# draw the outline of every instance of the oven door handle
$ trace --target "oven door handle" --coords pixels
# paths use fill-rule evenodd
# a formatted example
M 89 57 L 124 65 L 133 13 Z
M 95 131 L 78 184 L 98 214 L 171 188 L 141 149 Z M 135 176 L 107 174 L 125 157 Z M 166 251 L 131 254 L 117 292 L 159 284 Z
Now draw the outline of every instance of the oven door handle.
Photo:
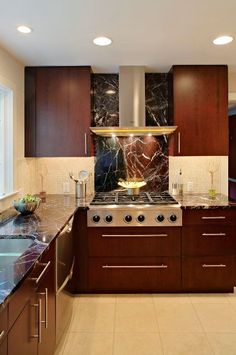
M 167 237 L 168 235 L 169 234 L 162 233 L 160 234 L 137 234 L 133 235 L 125 234 L 102 234 L 102 237 L 107 238 L 114 237 L 118 237 L 118 238 L 122 237 L 126 238 L 127 236 L 127 238 L 132 237 L 132 238 L 139 237 L 148 237 L 146 238 L 153 237 Z
M 167 269 L 168 267 L 168 265 L 162 264 L 158 265 L 103 265 L 102 268 L 105 269 Z

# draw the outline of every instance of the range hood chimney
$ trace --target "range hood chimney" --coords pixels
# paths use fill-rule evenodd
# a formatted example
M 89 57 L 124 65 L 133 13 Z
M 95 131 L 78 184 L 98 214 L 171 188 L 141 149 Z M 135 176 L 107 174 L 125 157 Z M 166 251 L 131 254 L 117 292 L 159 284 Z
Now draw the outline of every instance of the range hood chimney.
M 146 126 L 145 119 L 145 66 L 121 66 L 119 73 L 119 127 L 92 127 L 90 128 L 92 132 L 98 135 L 106 137 L 115 136 L 124 136 L 163 135 L 167 135 L 173 133 L 177 127 L 175 126 Z
M 119 125 L 122 127 L 145 127 L 145 72 L 144 67 L 140 66 L 121 66 L 119 73 L 119 119 L 120 117 Z

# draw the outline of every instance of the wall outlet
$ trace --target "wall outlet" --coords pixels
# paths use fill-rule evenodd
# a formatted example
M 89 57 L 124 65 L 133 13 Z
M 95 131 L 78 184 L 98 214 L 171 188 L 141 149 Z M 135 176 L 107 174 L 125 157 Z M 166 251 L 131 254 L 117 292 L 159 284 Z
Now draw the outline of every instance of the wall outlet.
M 63 181 L 63 193 L 70 193 L 70 186 L 69 181 L 65 181 L 64 183 Z

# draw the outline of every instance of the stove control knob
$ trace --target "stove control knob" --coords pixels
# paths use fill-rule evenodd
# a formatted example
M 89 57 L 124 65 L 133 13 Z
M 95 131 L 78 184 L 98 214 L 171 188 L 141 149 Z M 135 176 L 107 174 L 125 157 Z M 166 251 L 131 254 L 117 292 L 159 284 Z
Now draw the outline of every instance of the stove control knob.
M 111 223 L 113 219 L 112 215 L 108 215 L 105 217 L 105 221 L 108 223 Z
M 175 222 L 177 220 L 177 216 L 175 214 L 171 214 L 173 215 L 170 215 L 169 219 L 171 222 Z
M 163 222 L 165 218 L 164 215 L 161 214 L 157 216 L 157 221 L 159 222 Z
M 95 215 L 93 217 L 92 216 L 93 222 L 98 223 L 100 220 L 100 216 L 99 215 Z
M 124 218 L 125 222 L 130 223 L 132 220 L 132 216 L 130 215 L 126 215 Z
M 138 222 L 144 222 L 145 218 L 145 216 L 143 215 L 139 215 L 137 218 Z

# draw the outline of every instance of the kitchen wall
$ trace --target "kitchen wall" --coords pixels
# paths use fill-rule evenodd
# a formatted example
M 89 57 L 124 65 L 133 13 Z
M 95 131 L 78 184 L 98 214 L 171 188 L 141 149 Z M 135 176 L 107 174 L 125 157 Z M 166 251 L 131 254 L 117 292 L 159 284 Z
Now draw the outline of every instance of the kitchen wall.
M 74 194 L 75 192 L 75 183 L 69 177 L 69 172 L 73 172 L 74 176 L 78 176 L 79 171 L 84 170 L 88 171 L 89 175 L 89 180 L 87 186 L 87 194 L 90 195 L 94 193 L 94 157 L 85 157 L 75 158 L 70 157 L 66 158 L 35 158 L 35 170 L 36 192 L 38 193 L 43 190 L 50 194 L 61 194 L 65 193 Z M 43 176 L 43 180 L 42 182 L 41 176 Z
M 96 191 L 109 191 L 118 187 L 117 183 L 120 178 L 139 178 L 147 180 L 147 189 L 161 191 L 168 189 L 168 143 L 166 137 L 147 137 L 109 138 L 97 137 L 95 141 L 96 162 L 95 169 L 95 187 Z M 95 74 L 93 78 L 94 86 L 94 126 L 118 126 L 119 122 L 119 98 L 118 94 L 119 86 L 119 79 L 117 74 Z M 150 73 L 145 75 L 146 115 L 146 124 L 150 126 L 163 125 L 167 125 L 168 112 L 168 95 L 167 74 Z
M 188 157 L 169 157 L 169 190 L 171 191 L 172 187 L 172 183 L 178 182 L 179 172 L 181 168 L 182 172 L 182 176 L 184 185 L 184 193 L 188 192 L 188 182 L 192 183 L 192 189 L 191 193 L 207 193 L 210 187 L 210 170 L 214 171 L 214 187 L 217 193 L 222 193 L 228 195 L 228 156 L 205 156 L 207 157 L 199 156 L 190 156 Z
M 0 83 L 9 87 L 13 90 L 13 121 L 14 159 L 14 191 L 19 191 L 20 194 L 28 192 L 33 194 L 35 190 L 35 159 L 28 159 L 24 158 L 24 65 L 4 49 L 0 47 Z M 0 211 L 11 206 L 13 199 L 17 197 L 17 194 L 0 200 Z

